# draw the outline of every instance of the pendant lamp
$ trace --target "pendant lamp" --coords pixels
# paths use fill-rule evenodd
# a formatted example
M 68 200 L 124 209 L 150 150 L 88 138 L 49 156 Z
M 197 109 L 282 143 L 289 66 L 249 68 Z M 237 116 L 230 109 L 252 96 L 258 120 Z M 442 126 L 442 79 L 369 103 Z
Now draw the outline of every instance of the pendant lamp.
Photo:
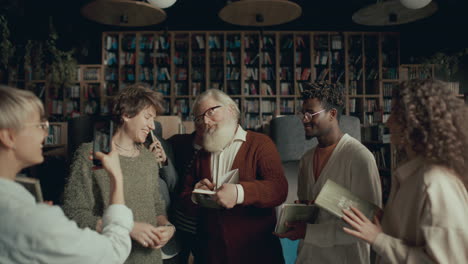
M 81 12 L 84 17 L 102 24 L 129 27 L 135 27 L 152 25 L 160 23 L 166 19 L 166 15 L 165 11 L 158 7 L 142 1 L 130 0 L 94 0 L 82 7 Z
M 419 9 L 410 9 L 403 6 L 400 0 L 389 0 L 385 1 L 376 1 L 378 2 L 360 9 L 353 14 L 352 19 L 357 24 L 372 26 L 386 26 L 403 24 L 408 23 L 428 17 L 434 14 L 438 9 L 437 4 L 433 1 L 424 7 Z
M 225 22 L 237 25 L 250 26 L 267 26 L 283 24 L 298 18 L 301 15 L 302 11 L 301 7 L 297 4 L 293 2 L 285 0 L 240 0 L 238 1 L 228 1 L 227 5 L 221 9 L 218 15 Z

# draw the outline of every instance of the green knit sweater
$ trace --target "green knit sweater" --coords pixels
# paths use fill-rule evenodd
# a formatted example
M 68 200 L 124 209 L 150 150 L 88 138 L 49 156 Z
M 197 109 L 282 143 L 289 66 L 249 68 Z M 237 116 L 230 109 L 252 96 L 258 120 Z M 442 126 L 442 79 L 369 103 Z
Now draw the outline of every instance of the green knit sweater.
M 92 143 L 84 143 L 78 149 L 75 154 L 71 167 L 71 173 L 65 188 L 64 195 L 64 210 L 68 217 L 76 221 L 81 228 L 88 227 L 95 230 L 97 220 L 102 217 L 104 209 L 108 207 L 109 203 L 109 179 L 104 169 L 96 170 L 92 170 L 93 163 L 88 158 L 89 154 L 92 149 Z M 124 192 L 126 205 L 131 209 L 134 215 L 134 221 L 147 223 L 157 226 L 157 221 L 156 216 L 165 214 L 164 202 L 160 199 L 159 187 L 158 167 L 153 154 L 144 148 L 142 148 L 139 155 L 133 158 L 120 156 L 120 162 L 123 174 L 124 184 Z M 160 250 L 145 248 L 133 240 L 131 254 L 125 263 L 129 264 L 133 263 L 138 264 L 153 263 L 157 264 L 162 263 L 161 254 Z

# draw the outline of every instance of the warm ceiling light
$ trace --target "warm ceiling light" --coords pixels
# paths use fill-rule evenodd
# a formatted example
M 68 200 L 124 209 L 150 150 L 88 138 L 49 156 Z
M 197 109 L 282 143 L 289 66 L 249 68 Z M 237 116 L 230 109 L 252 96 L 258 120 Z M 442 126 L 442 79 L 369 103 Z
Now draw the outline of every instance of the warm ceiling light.
M 218 14 L 220 18 L 226 22 L 237 25 L 250 26 L 266 26 L 277 25 L 289 22 L 299 17 L 302 12 L 301 8 L 298 4 L 285 0 L 240 0 L 238 1 L 228 3 Z
M 148 2 L 149 3 L 157 7 L 162 8 L 162 9 L 171 7 L 176 1 L 177 0 L 147 0 Z
M 432 0 L 400 0 L 401 4 L 407 8 L 412 9 L 417 9 L 422 8 L 428 5 Z
M 422 19 L 430 16 L 436 12 L 438 8 L 437 4 L 433 1 L 423 8 L 417 9 L 409 9 L 403 6 L 400 2 L 400 0 L 391 0 L 387 1 L 379 1 L 375 4 L 370 5 L 358 10 L 358 11 L 353 14 L 352 19 L 355 23 L 370 26 L 383 26 L 403 24 Z
M 135 27 L 152 25 L 160 23 L 166 19 L 166 13 L 160 8 L 142 1 L 130 0 L 95 0 L 82 7 L 81 12 L 86 18 L 103 24 L 130 27 Z

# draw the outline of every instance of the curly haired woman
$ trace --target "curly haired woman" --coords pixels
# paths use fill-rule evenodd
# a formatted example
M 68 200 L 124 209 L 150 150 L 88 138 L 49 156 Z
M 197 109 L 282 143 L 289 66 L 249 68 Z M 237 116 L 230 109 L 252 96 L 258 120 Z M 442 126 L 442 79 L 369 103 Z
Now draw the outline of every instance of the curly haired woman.
M 392 188 L 388 203 L 385 208 L 381 226 L 377 217 L 372 222 L 353 207 L 352 212 L 346 210 L 343 219 L 354 228 L 343 228 L 348 233 L 364 240 L 370 244 L 379 256 L 380 263 L 468 263 L 468 227 L 467 223 L 468 215 L 467 169 L 468 155 L 468 111 L 462 100 L 455 97 L 445 82 L 426 80 L 405 82 L 393 93 L 392 112 L 387 124 L 390 130 L 392 143 L 406 154 L 406 162 L 398 168 L 392 179 Z

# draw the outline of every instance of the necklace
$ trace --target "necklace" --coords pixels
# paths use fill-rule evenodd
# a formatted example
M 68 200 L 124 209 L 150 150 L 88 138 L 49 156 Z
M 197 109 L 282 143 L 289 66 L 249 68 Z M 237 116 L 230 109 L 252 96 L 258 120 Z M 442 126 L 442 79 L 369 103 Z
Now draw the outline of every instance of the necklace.
M 130 155 L 127 156 L 131 158 L 132 158 L 136 156 L 138 148 L 137 147 L 134 143 L 133 148 L 134 149 L 127 149 L 121 146 L 115 142 L 114 143 L 119 151 L 121 155 L 122 153 L 123 155 L 122 151 L 128 152 L 131 151 Z M 125 154 L 124 156 L 126 156 Z
M 126 151 L 132 151 L 133 149 L 133 152 L 136 148 L 134 144 L 132 149 L 127 149 L 119 145 L 118 143 L 114 142 L 115 145 L 120 149 Z

